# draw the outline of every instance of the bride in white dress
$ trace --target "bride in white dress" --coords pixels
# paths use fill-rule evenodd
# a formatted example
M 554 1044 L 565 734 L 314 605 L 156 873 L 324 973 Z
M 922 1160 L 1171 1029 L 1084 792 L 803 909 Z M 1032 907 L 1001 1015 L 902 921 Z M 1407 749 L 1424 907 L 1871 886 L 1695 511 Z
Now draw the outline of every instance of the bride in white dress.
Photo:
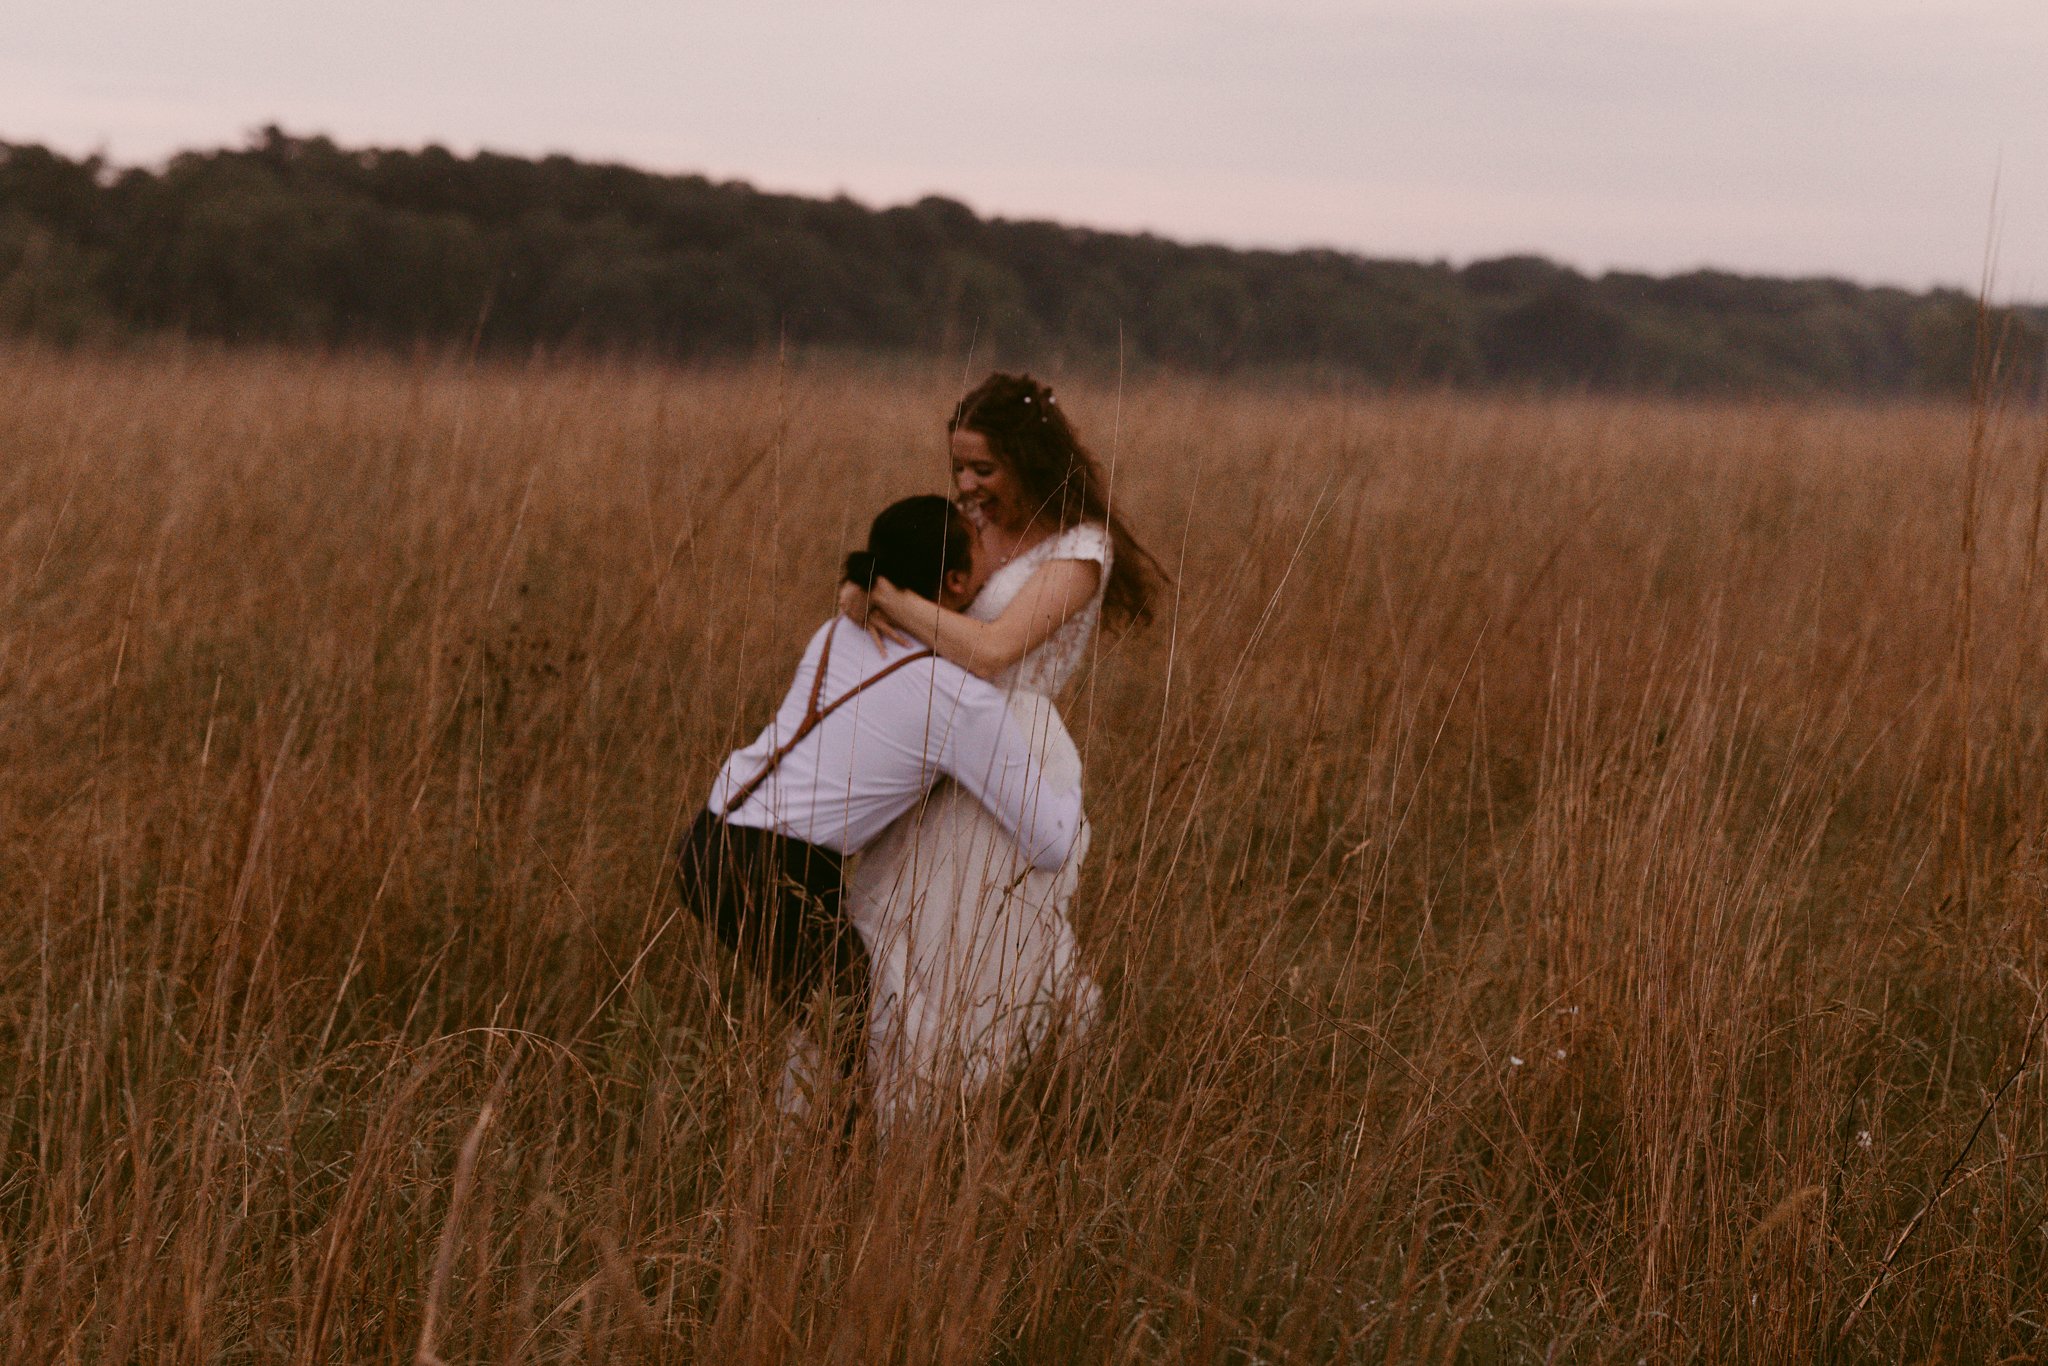
M 951 784 L 942 784 L 927 803 L 887 830 L 847 868 L 844 906 L 868 945 L 872 964 L 868 1067 L 878 1120 L 887 1124 L 1019 1064 L 1058 1024 L 1070 1040 L 1086 1030 L 1098 1011 L 1099 993 L 1079 954 L 1067 913 L 1088 844 L 1087 828 L 1064 868 L 1052 874 L 1030 868 L 1010 836 L 978 802 Z M 858 621 L 871 612 L 955 662 L 1010 689 L 1011 710 L 1032 736 L 1048 776 L 1079 776 L 1080 757 L 1053 701 L 1077 673 L 1103 617 L 1143 622 L 1156 569 L 1108 506 L 1101 473 L 1047 387 L 1026 376 L 995 374 L 961 400 L 949 424 L 956 494 L 977 527 L 976 559 L 991 567 L 967 613 L 954 613 L 880 579 L 871 597 L 844 588 L 841 602 Z

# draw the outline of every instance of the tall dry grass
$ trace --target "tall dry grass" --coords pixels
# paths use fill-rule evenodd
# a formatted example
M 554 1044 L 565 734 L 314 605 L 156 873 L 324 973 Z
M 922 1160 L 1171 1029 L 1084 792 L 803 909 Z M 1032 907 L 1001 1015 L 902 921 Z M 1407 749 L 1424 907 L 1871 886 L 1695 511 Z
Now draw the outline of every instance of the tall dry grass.
M 2007 1359 L 2047 1352 L 2048 1130 L 2035 1051 L 2047 983 L 2042 508 L 2048 441 L 2038 414 L 1994 414 L 1974 464 L 1966 410 L 1282 394 L 1177 382 L 1062 391 L 1115 469 L 1116 498 L 1178 577 L 1152 630 L 1107 642 L 1065 708 L 1087 755 L 1097 842 L 1075 913 L 1110 1006 L 1095 1036 L 898 1143 L 775 1121 L 776 1022 L 670 899 L 663 858 L 724 748 L 759 724 L 832 592 L 832 565 L 884 499 L 943 485 L 942 419 L 959 371 L 526 369 L 181 353 L 114 359 L 0 353 L 0 1142 L 0 1338 L 7 1361 L 1058 1361 Z

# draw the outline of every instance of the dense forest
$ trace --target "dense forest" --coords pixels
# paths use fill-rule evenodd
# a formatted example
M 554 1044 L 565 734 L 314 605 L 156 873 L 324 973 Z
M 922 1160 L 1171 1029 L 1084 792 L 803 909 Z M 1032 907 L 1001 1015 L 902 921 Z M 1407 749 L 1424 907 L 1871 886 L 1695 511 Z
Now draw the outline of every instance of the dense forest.
M 120 168 L 31 145 L 0 144 L 0 333 L 97 344 L 162 333 L 237 342 L 394 347 L 444 344 L 500 352 L 583 350 L 700 359 L 749 354 L 782 345 L 880 354 L 961 350 L 1041 368 L 1117 365 L 1354 377 L 1380 383 L 1571 387 L 1689 392 L 1905 394 L 1962 391 L 1992 351 L 2006 380 L 2030 394 L 2040 387 L 2048 308 L 1997 310 L 1984 328 L 1970 296 L 1702 271 L 1665 278 L 1617 271 L 1594 278 L 1534 256 L 1463 265 L 1370 259 L 1341 252 L 1240 250 L 1037 222 L 985 218 L 943 197 L 885 209 L 569 159 L 343 147 L 271 128 L 241 148 L 181 154 L 159 168 Z

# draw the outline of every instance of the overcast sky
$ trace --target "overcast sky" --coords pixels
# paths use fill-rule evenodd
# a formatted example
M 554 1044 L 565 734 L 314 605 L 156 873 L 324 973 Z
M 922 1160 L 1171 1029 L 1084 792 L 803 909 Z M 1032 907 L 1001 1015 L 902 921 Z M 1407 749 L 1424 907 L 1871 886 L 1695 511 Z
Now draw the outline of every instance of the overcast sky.
M 1337 246 L 1370 254 L 1458 260 L 1532 250 L 1590 269 L 1716 267 L 1975 288 L 1995 226 L 2001 297 L 2048 298 L 2048 0 L 1107 0 L 990 4 L 975 0 L 666 0 L 366 0 L 317 5 L 295 0 L 0 0 L 0 137 L 149 162 L 179 148 L 232 143 L 266 121 L 351 142 L 570 153 L 890 204 L 942 192 L 981 210 L 1240 244 Z

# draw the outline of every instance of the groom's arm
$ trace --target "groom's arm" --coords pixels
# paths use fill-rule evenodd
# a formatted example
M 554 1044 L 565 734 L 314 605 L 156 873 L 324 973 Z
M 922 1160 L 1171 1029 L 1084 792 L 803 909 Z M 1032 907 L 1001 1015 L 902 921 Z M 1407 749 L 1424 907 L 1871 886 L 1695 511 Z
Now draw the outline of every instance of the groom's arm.
M 1040 870 L 1055 871 L 1063 865 L 1074 845 L 1083 820 L 1080 789 L 1049 780 L 1023 726 L 1013 717 L 1002 693 L 979 678 L 960 677 L 941 739 L 936 765 L 982 803 L 1015 838 L 1027 861 Z

